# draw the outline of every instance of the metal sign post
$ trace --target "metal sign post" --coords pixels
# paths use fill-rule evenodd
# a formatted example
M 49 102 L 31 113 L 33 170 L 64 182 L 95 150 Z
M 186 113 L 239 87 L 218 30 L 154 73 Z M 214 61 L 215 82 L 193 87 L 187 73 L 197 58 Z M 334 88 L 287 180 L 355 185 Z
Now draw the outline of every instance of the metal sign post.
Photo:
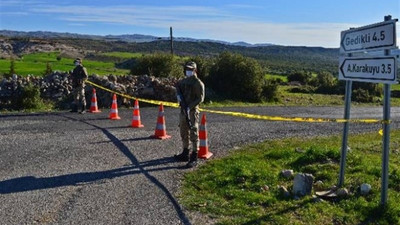
M 383 124 L 383 142 L 382 163 L 382 169 L 381 190 L 381 205 L 385 205 L 387 201 L 388 183 L 389 160 L 389 154 L 390 132 L 390 105 L 391 85 L 389 84 L 384 84 L 384 105 L 383 114 L 384 112 L 383 119 L 384 123 Z
M 352 91 L 352 83 L 351 79 L 346 81 L 345 100 L 345 106 L 344 119 L 347 121 L 344 124 L 342 140 L 340 167 L 339 181 L 338 185 L 339 187 L 343 186 L 344 182 L 344 175 L 346 162 L 346 158 L 348 147 L 347 149 L 348 143 L 348 137 L 349 123 L 347 120 L 351 119 L 350 118 L 351 97 Z
M 339 72 L 339 80 L 346 80 L 345 107 L 344 119 L 348 121 L 350 117 L 351 93 L 352 81 L 358 81 L 380 83 L 384 83 L 383 129 L 382 175 L 381 192 L 381 205 L 385 205 L 387 201 L 388 183 L 389 159 L 390 127 L 390 100 L 391 84 L 397 83 L 397 56 L 390 55 L 390 49 L 396 49 L 396 26 L 397 19 L 393 20 L 391 16 L 385 16 L 384 22 L 374 24 L 354 29 L 351 29 L 341 32 L 340 54 L 346 53 L 348 57 L 340 57 Z M 343 186 L 344 182 L 344 173 L 346 162 L 349 122 L 345 122 L 344 126 L 341 153 L 340 169 L 338 186 Z M 370 51 L 376 51 L 378 50 L 384 50 L 384 54 L 380 53 L 380 55 L 373 57 L 352 57 L 352 53 Z

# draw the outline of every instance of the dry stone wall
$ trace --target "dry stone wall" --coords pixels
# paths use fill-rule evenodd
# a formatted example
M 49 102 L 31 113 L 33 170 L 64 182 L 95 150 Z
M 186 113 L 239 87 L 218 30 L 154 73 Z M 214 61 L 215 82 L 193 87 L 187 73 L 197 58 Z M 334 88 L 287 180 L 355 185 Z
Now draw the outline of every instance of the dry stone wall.
M 18 98 L 29 83 L 40 88 L 41 98 L 52 101 L 60 108 L 63 109 L 69 108 L 72 99 L 72 94 L 73 90 L 72 85 L 71 78 L 68 73 L 60 72 L 54 72 L 46 77 L 24 76 L 13 75 L 10 79 L 3 79 L 0 83 L 0 107 L 10 107 L 13 98 Z M 88 80 L 111 90 L 135 97 L 158 100 L 176 102 L 176 91 L 175 86 L 178 80 L 177 78 L 157 78 L 152 76 L 142 75 L 138 76 L 130 75 L 118 76 L 112 75 L 106 76 L 90 75 Z M 99 107 L 110 107 L 112 99 L 111 98 L 112 94 L 106 91 L 96 88 L 96 94 Z M 88 105 L 90 105 L 93 87 L 88 83 L 85 88 L 86 92 L 86 98 Z M 132 106 L 132 102 L 128 99 L 122 97 L 118 97 L 119 104 L 128 106 Z

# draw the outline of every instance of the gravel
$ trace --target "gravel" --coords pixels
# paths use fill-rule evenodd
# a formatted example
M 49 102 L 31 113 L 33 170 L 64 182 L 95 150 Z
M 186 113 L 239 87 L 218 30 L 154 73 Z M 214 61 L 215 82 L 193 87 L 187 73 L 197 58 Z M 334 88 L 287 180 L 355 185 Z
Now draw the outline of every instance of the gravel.
M 184 163 L 174 162 L 173 155 L 182 151 L 178 126 L 178 109 L 165 107 L 165 114 L 167 133 L 173 137 L 166 140 L 157 140 L 148 138 L 154 133 L 159 107 L 144 107 L 140 109 L 143 128 L 131 128 L 132 109 L 119 109 L 120 120 L 114 121 L 107 119 L 109 110 L 104 108 L 101 114 L 79 114 L 64 112 L 24 114 L 0 114 L 0 218 L 1 224 L 197 224 L 212 223 L 212 219 L 207 218 L 198 213 L 188 212 L 178 202 L 179 190 L 184 173 L 189 170 L 183 169 Z M 341 134 L 344 124 L 336 123 L 315 123 L 275 122 L 241 118 L 207 113 L 207 126 L 210 151 L 215 154 L 210 160 L 224 156 L 237 147 L 270 139 L 290 137 L 309 137 L 319 135 Z M 238 111 L 259 114 L 296 117 L 310 117 L 343 118 L 343 107 L 254 107 L 252 108 L 223 108 L 224 111 Z M 382 107 L 353 107 L 351 118 L 382 118 Z M 355 123 L 350 125 L 350 133 L 379 131 L 381 124 L 365 124 Z M 399 129 L 400 108 L 392 107 L 392 129 Z

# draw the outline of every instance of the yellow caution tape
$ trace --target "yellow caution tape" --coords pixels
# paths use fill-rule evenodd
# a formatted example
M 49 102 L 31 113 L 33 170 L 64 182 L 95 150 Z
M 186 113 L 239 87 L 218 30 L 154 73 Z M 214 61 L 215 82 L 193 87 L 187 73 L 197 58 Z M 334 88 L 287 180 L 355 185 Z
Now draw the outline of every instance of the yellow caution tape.
M 238 112 L 234 112 L 220 111 L 205 109 L 199 109 L 202 111 L 206 112 L 222 114 L 241 117 L 253 119 L 267 120 L 272 121 L 276 121 L 297 122 L 319 122 L 317 123 L 326 122 L 331 122 L 342 123 L 346 122 L 359 123 L 376 123 L 380 122 L 380 120 L 374 119 L 348 119 L 350 120 L 343 119 L 321 118 L 314 118 L 292 117 L 285 117 L 275 116 L 261 115 L 245 113 Z
M 326 122 L 330 122 L 343 123 L 347 122 L 356 123 L 390 123 L 390 121 L 381 120 L 373 119 L 348 119 L 350 120 L 343 119 L 321 118 L 313 118 L 291 117 L 287 117 L 273 116 L 252 114 L 239 112 L 220 111 L 216 110 L 204 109 L 200 108 L 200 111 L 219 114 L 234 116 L 246 118 L 273 121 L 299 122 L 319 122 L 317 123 Z M 139 98 L 134 97 L 114 91 L 106 88 L 87 80 L 86 82 L 94 86 L 103 90 L 126 98 L 157 105 L 164 104 L 162 105 L 176 108 L 180 107 L 178 103 L 154 100 Z
M 143 102 L 145 102 L 151 104 L 159 105 L 162 104 L 165 106 L 173 107 L 178 108 L 180 104 L 176 103 L 168 102 L 164 101 L 152 100 L 148 99 L 138 98 L 128 95 L 121 93 L 108 89 L 90 81 L 86 80 L 86 83 L 88 83 L 96 87 L 108 92 L 124 97 L 129 99 L 136 100 Z

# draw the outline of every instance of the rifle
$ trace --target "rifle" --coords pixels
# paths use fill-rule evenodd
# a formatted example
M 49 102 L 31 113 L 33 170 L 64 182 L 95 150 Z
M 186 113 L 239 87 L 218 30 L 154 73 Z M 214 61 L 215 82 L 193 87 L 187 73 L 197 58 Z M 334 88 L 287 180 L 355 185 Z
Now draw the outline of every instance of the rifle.
M 179 95 L 181 99 L 180 103 L 181 111 L 185 116 L 187 124 L 189 126 L 190 130 L 193 126 L 191 121 L 187 110 L 186 109 L 188 108 L 185 100 L 181 90 L 179 86 L 180 85 L 177 85 L 178 95 Z

